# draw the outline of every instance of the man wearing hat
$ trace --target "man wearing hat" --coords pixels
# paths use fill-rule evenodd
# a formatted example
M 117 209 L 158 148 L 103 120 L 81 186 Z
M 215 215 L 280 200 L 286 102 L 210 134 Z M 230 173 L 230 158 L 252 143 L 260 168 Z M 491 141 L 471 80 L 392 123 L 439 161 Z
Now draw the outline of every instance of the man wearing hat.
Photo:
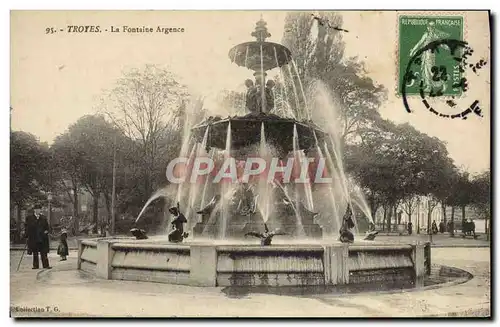
M 43 268 L 50 269 L 49 261 L 47 255 L 49 251 L 49 225 L 47 219 L 41 213 L 41 205 L 37 205 L 33 207 L 33 213 L 26 217 L 25 227 L 27 242 L 28 254 L 33 254 L 33 265 L 32 269 L 39 269 L 39 258 L 38 254 L 40 253 Z

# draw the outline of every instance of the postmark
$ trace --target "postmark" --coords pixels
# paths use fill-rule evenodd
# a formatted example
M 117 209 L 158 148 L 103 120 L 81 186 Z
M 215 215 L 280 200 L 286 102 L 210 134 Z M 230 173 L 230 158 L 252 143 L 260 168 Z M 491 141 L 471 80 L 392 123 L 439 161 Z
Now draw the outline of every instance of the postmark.
M 464 20 L 462 16 L 434 16 L 402 15 L 398 17 L 399 40 L 398 41 L 399 52 L 398 63 L 399 68 L 398 85 L 398 94 L 402 96 L 403 92 L 408 96 L 416 96 L 420 95 L 420 86 L 416 83 L 416 79 L 409 80 L 407 85 L 402 83 L 405 76 L 405 71 L 409 64 L 411 58 L 421 49 L 433 42 L 440 40 L 454 40 L 463 41 L 464 29 Z M 441 93 L 446 96 L 458 96 L 462 94 L 462 89 L 458 87 L 452 87 L 456 82 L 461 80 L 463 76 L 463 72 L 458 69 L 456 61 L 446 53 L 436 48 L 439 51 L 428 51 L 422 52 L 418 69 L 413 71 L 416 78 L 424 82 L 424 91 L 428 93 L 435 92 Z M 444 48 L 445 44 L 439 47 Z
M 479 75 L 481 69 L 488 64 L 487 60 L 483 58 L 475 62 L 473 59 L 474 50 L 464 41 L 452 39 L 439 39 L 429 43 L 416 51 L 410 59 L 404 71 L 404 74 L 400 86 L 402 91 L 403 105 L 408 112 L 412 112 L 408 100 L 408 90 L 417 85 L 418 94 L 423 106 L 432 113 L 440 117 L 454 119 L 456 118 L 467 119 L 468 115 L 472 113 L 482 117 L 481 109 L 479 105 L 479 100 L 468 97 L 457 98 L 456 96 L 446 97 L 445 91 L 449 82 L 452 89 L 459 94 L 465 94 L 469 88 L 469 83 L 466 77 L 468 72 Z M 445 59 L 453 62 L 453 71 L 457 73 L 450 75 L 444 65 L 439 66 L 435 63 L 428 67 L 423 68 L 421 67 L 429 64 L 424 61 L 433 55 L 435 56 L 439 54 Z M 420 74 L 425 69 L 435 73 L 430 79 Z

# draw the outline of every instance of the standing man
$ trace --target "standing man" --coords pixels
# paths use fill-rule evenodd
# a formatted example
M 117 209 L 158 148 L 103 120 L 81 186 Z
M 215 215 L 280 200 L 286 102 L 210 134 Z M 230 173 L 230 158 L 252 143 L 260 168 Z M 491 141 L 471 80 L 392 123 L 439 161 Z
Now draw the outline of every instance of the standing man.
M 49 225 L 46 217 L 41 214 L 41 205 L 37 205 L 33 207 L 33 213 L 26 217 L 25 228 L 27 240 L 28 254 L 33 254 L 33 265 L 32 269 L 39 269 L 39 259 L 38 254 L 40 253 L 43 269 L 50 269 L 48 257 L 47 255 L 49 251 Z

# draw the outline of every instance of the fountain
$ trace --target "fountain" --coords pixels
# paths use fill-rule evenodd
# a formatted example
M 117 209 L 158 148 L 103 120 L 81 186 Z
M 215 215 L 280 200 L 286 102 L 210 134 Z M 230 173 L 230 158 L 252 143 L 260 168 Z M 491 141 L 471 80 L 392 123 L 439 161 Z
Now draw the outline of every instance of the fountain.
M 374 243 L 375 233 L 370 234 L 371 241 L 356 241 L 352 229 L 356 223 L 356 207 L 373 223 L 360 189 L 351 192 L 344 172 L 336 128 L 330 127 L 327 132 L 311 120 L 311 107 L 299 78 L 298 88 L 293 82 L 289 91 L 286 86 L 279 93 L 287 98 L 279 104 L 275 103 L 275 81 L 265 78 L 271 69 L 280 69 L 279 75 L 283 79 L 285 65 L 291 77 L 295 66 L 291 51 L 281 44 L 266 41 L 270 36 L 265 23 L 261 18 L 252 34 L 257 40 L 237 45 L 230 50 L 229 57 L 232 62 L 253 71 L 254 80 L 246 80 L 245 113 L 228 117 L 212 116 L 184 131 L 181 155 L 188 158 L 184 171 L 191 172 L 177 187 L 175 214 L 178 227 L 167 237 L 157 236 L 147 237 L 145 230 L 132 229 L 134 237 L 106 238 L 79 241 L 78 268 L 102 278 L 206 286 L 303 286 L 378 283 L 408 283 L 418 286 L 430 269 L 430 244 Z M 301 110 L 291 111 L 287 103 L 292 100 Z M 162 191 L 154 194 L 147 204 L 166 193 Z M 327 181 L 317 184 L 318 176 Z M 181 228 L 187 221 L 187 233 Z M 270 244 L 274 234 L 279 236 Z M 315 163 L 311 172 L 310 162 Z
M 208 139 L 205 145 L 207 151 L 214 148 L 223 151 L 225 155 L 244 160 L 250 155 L 256 155 L 261 158 L 274 156 L 281 163 L 291 156 L 299 160 L 307 159 L 306 154 L 326 139 L 326 134 L 310 120 L 299 120 L 278 115 L 275 107 L 273 89 L 275 82 L 270 79 L 266 81 L 267 71 L 290 64 L 292 56 L 290 50 L 279 44 L 265 41 L 269 36 L 265 22 L 260 20 L 252 34 L 257 40 L 236 45 L 229 52 L 229 57 L 234 63 L 254 71 L 255 82 L 249 79 L 244 82 L 247 88 L 246 97 L 246 115 L 223 118 L 219 116 L 209 118 L 192 128 L 192 136 L 195 142 L 201 143 L 203 139 Z M 281 187 L 276 187 L 274 177 L 269 182 L 260 178 L 256 185 L 241 184 L 232 186 L 234 192 L 229 199 L 220 196 L 222 204 L 210 212 L 212 219 L 207 221 L 207 212 L 194 229 L 194 236 L 213 238 L 242 238 L 248 231 L 261 228 L 265 221 L 272 228 L 281 228 L 289 235 L 310 238 L 323 238 L 322 228 L 313 219 L 319 214 L 314 211 L 310 184 L 296 185 L 294 201 L 290 200 Z M 306 196 L 303 200 L 300 195 L 300 185 L 305 189 Z M 222 193 L 227 186 L 224 182 L 216 192 Z M 256 196 L 262 201 L 255 201 Z

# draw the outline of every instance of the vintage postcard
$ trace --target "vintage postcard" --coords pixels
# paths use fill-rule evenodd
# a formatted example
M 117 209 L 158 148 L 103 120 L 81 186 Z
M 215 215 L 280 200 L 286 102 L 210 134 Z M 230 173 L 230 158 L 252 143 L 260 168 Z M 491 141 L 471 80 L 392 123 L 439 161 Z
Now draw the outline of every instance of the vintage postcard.
M 24 317 L 426 317 L 491 317 L 490 232 L 491 208 L 491 81 L 490 12 L 482 11 L 10 11 L 10 317 Z

